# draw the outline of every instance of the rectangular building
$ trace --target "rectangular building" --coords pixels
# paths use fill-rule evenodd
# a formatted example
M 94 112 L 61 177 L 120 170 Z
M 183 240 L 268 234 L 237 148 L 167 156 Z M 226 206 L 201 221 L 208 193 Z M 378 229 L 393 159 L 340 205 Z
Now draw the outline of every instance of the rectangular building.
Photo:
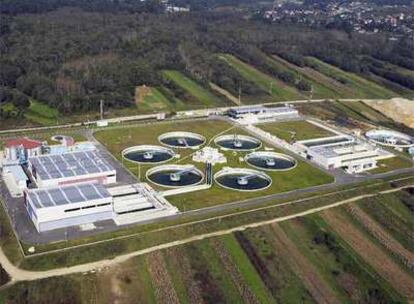
M 228 111 L 228 115 L 233 119 L 237 121 L 242 124 L 250 124 L 261 123 L 280 120 L 295 119 L 299 118 L 299 112 L 294 108 L 289 106 L 277 107 L 251 106 L 232 108 Z
M 92 151 L 83 151 L 66 153 L 59 155 L 45 155 L 29 158 L 28 167 L 36 183 L 39 188 L 47 187 L 51 187 L 84 182 L 95 182 L 103 184 L 116 183 L 116 171 L 102 155 L 96 150 Z
M 300 154 L 304 156 L 326 169 L 336 169 L 340 168 L 351 174 L 363 172 L 377 167 L 377 161 L 386 158 L 394 157 L 394 154 L 380 148 L 374 146 L 367 142 L 359 140 L 355 137 L 348 135 L 337 135 L 333 136 L 299 141 L 294 144 L 294 146 Z
M 60 228 L 92 223 L 98 221 L 112 219 L 112 197 L 102 184 L 88 183 L 73 185 L 44 189 L 35 189 L 27 190 L 25 194 L 25 205 L 30 218 L 33 222 L 38 232 L 42 232 Z

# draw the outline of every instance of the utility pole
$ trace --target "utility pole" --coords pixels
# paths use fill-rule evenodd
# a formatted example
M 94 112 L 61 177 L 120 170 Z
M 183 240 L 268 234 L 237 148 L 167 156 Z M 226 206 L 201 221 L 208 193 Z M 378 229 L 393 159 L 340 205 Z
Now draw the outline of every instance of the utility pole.
M 104 102 L 101 98 L 100 103 L 100 119 L 103 120 L 104 112 L 103 113 L 104 109 Z
M 239 105 L 241 105 L 241 84 L 239 84 L 238 97 Z
M 311 85 L 310 98 L 311 101 L 313 98 L 313 85 Z

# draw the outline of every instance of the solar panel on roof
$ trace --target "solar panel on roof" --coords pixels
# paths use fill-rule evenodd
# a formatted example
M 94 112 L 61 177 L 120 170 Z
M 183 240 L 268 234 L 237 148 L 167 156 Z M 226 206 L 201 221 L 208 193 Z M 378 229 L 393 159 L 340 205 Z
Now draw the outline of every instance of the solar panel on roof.
M 78 185 L 73 185 L 69 186 L 52 188 L 48 189 L 34 189 L 28 191 L 28 197 L 34 204 L 35 208 L 39 209 L 41 208 L 59 206 L 69 204 L 85 202 L 91 200 L 106 198 L 112 197 L 106 189 L 106 188 L 99 184 L 80 184 Z
M 30 158 L 29 161 L 36 170 L 40 178 L 44 180 L 76 176 L 80 175 L 93 174 L 101 172 L 114 171 L 113 167 L 104 159 L 98 151 L 88 151 L 86 152 L 76 152 L 57 155 L 46 155 Z

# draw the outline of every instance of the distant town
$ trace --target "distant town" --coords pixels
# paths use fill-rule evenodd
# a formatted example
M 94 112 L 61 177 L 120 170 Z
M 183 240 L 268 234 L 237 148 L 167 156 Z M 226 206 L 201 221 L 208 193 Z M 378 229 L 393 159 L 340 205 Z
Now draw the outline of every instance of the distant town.
M 391 40 L 414 32 L 414 10 L 409 6 L 396 5 L 388 6 L 379 6 L 375 4 L 367 2 L 351 1 L 339 1 L 312 3 L 303 2 L 305 3 L 291 2 L 285 2 L 274 5 L 272 9 L 266 10 L 262 13 L 262 17 L 273 22 L 305 24 L 314 27 L 324 27 L 341 29 L 351 32 L 357 32 L 361 34 L 373 34 L 381 32 L 388 32 L 393 34 Z

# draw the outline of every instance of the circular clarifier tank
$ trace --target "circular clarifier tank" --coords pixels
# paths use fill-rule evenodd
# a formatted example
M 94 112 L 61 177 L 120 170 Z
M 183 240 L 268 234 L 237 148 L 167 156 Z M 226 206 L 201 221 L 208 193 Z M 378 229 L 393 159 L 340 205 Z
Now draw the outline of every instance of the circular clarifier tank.
M 262 151 L 257 152 L 253 152 L 245 156 L 245 160 L 248 164 L 252 166 L 260 169 L 276 171 L 286 171 L 294 168 L 298 164 L 294 158 L 284 154 L 274 152 Z
M 272 181 L 268 175 L 263 172 L 255 170 L 243 168 L 225 168 L 215 174 L 214 179 L 221 187 L 233 190 L 242 191 L 255 191 L 262 190 L 267 188 L 271 185 Z
M 167 187 L 177 187 L 192 186 L 201 183 L 204 178 L 203 173 L 192 165 L 162 165 L 151 169 L 147 171 L 146 175 L 148 180 L 157 185 Z
M 160 146 L 146 145 L 138 145 L 140 146 L 135 146 L 127 148 L 122 151 L 122 157 L 132 162 L 146 164 L 152 164 L 165 162 L 169 160 L 175 156 L 175 154 L 172 150 L 165 147 Z
M 206 140 L 205 137 L 199 134 L 190 132 L 184 132 L 178 131 L 176 132 L 170 132 L 162 134 L 158 137 L 159 142 L 169 147 L 178 148 L 189 148 L 196 149 L 205 143 Z
M 380 129 L 372 130 L 365 133 L 365 136 L 370 140 L 380 145 L 400 148 L 406 148 L 414 146 L 414 137 L 397 131 L 392 130 Z
M 253 137 L 249 136 L 236 134 L 231 134 L 233 135 L 224 135 L 220 136 L 215 139 L 215 144 L 226 150 L 243 151 L 251 151 L 260 148 L 262 144 L 261 141 Z

